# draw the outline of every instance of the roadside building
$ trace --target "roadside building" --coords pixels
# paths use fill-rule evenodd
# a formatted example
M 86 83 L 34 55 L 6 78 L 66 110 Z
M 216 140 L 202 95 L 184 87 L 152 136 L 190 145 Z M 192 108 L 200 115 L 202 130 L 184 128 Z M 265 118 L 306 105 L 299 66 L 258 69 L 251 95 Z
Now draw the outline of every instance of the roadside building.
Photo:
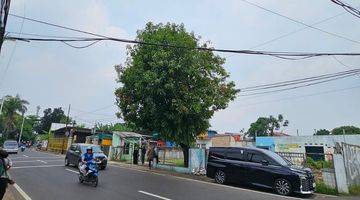
M 120 132 L 114 131 L 112 137 L 112 144 L 110 150 L 109 157 L 114 160 L 129 161 L 131 161 L 133 156 L 134 148 L 139 148 L 144 139 L 143 135 L 133 132 Z
M 67 151 L 68 146 L 69 146 L 73 143 L 85 143 L 86 141 L 86 137 L 91 135 L 92 134 L 91 129 L 85 128 L 73 127 L 72 125 L 68 124 L 52 123 L 49 133 L 49 139 L 47 148 L 49 151 L 53 151 L 57 152 L 64 153 Z

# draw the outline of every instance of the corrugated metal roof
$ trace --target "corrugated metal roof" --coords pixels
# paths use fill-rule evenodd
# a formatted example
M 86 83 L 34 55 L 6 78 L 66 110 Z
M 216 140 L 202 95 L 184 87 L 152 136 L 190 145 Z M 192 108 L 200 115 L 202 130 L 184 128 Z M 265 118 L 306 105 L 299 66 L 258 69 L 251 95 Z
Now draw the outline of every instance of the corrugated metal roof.
M 122 132 L 114 131 L 113 134 L 116 134 L 123 138 L 126 137 L 142 137 L 142 135 L 134 132 Z

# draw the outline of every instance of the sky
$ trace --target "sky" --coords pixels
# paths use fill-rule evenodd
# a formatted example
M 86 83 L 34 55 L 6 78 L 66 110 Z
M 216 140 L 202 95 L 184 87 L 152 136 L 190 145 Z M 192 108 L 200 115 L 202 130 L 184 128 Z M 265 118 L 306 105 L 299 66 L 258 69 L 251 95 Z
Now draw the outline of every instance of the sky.
M 32 0 L 12 0 L 10 13 L 16 14 L 74 28 L 120 38 L 135 39 L 137 30 L 143 29 L 147 22 L 162 23 L 183 23 L 188 31 L 192 31 L 204 41 L 211 41 L 212 47 L 232 49 L 248 49 L 272 51 L 323 52 L 360 52 L 360 42 L 351 42 L 342 38 L 333 36 L 304 26 L 249 4 L 241 0 L 200 0 L 196 1 L 184 0 L 143 1 L 131 0 L 64 0 L 60 1 Z M 71 48 L 62 43 L 23 42 L 7 41 L 3 44 L 0 57 L 0 96 L 17 94 L 30 102 L 28 114 L 35 114 L 37 105 L 42 108 L 40 112 L 49 107 L 61 107 L 66 111 L 71 103 L 70 116 L 78 122 L 92 127 L 96 122 L 109 123 L 122 122 L 114 116 L 116 111 L 114 91 L 118 86 L 114 65 L 124 63 L 126 59 L 126 45 L 112 42 L 100 42 L 88 48 L 82 49 Z M 227 109 L 216 112 L 211 121 L 211 129 L 221 132 L 237 132 L 247 129 L 258 117 L 282 114 L 290 122 L 288 127 L 280 129 L 292 135 L 309 135 L 322 128 L 331 129 L 343 125 L 351 125 L 360 126 L 360 75 L 315 86 L 268 95 L 252 97 L 237 97 Z M 224 67 L 230 74 L 230 80 L 235 82 L 237 88 L 307 77 L 353 69 L 360 63 L 360 57 L 349 57 L 341 56 L 335 57 L 347 66 L 341 65 L 332 57 L 321 57 L 295 61 L 284 60 L 267 56 L 244 55 L 220 53 L 226 60 Z M 276 0 L 247 0 L 307 24 L 313 24 L 333 16 L 333 18 L 315 26 L 320 29 L 355 40 L 360 41 L 360 19 L 346 12 L 340 7 L 327 0 L 280 1 Z M 22 20 L 9 16 L 6 31 L 28 34 L 71 36 L 87 36 L 79 33 Z M 259 47 L 258 45 L 299 29 L 303 30 Z M 357 0 L 346 0 L 350 5 L 359 6 Z

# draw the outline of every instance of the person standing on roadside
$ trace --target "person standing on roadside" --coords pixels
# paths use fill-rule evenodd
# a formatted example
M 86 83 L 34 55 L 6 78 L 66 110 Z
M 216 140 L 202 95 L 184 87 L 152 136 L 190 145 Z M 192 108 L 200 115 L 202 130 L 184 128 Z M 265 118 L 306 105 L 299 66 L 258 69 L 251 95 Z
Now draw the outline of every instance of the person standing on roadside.
M 154 149 L 154 153 L 155 163 L 158 164 L 159 160 L 159 149 L 157 145 L 156 145 Z
M 152 146 L 150 144 L 146 154 L 149 164 L 149 169 L 151 169 L 153 160 L 154 158 L 154 150 Z
M 0 150 L 0 199 L 3 199 L 4 196 L 7 188 L 8 184 L 12 184 L 13 185 L 15 183 L 9 176 L 7 172 L 10 168 L 11 166 L 11 162 L 9 158 L 8 160 L 8 154 L 6 151 L 2 150 Z
M 141 147 L 141 162 L 143 166 L 145 162 L 146 148 L 144 142 Z

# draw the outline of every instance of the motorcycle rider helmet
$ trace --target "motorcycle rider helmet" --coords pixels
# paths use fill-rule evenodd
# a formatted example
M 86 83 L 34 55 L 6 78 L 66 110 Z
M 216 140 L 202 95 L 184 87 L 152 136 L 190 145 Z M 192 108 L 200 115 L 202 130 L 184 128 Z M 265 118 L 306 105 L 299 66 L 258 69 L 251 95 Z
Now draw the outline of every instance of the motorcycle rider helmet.
M 92 148 L 93 147 L 89 146 L 86 148 L 86 152 L 91 153 L 92 153 Z

